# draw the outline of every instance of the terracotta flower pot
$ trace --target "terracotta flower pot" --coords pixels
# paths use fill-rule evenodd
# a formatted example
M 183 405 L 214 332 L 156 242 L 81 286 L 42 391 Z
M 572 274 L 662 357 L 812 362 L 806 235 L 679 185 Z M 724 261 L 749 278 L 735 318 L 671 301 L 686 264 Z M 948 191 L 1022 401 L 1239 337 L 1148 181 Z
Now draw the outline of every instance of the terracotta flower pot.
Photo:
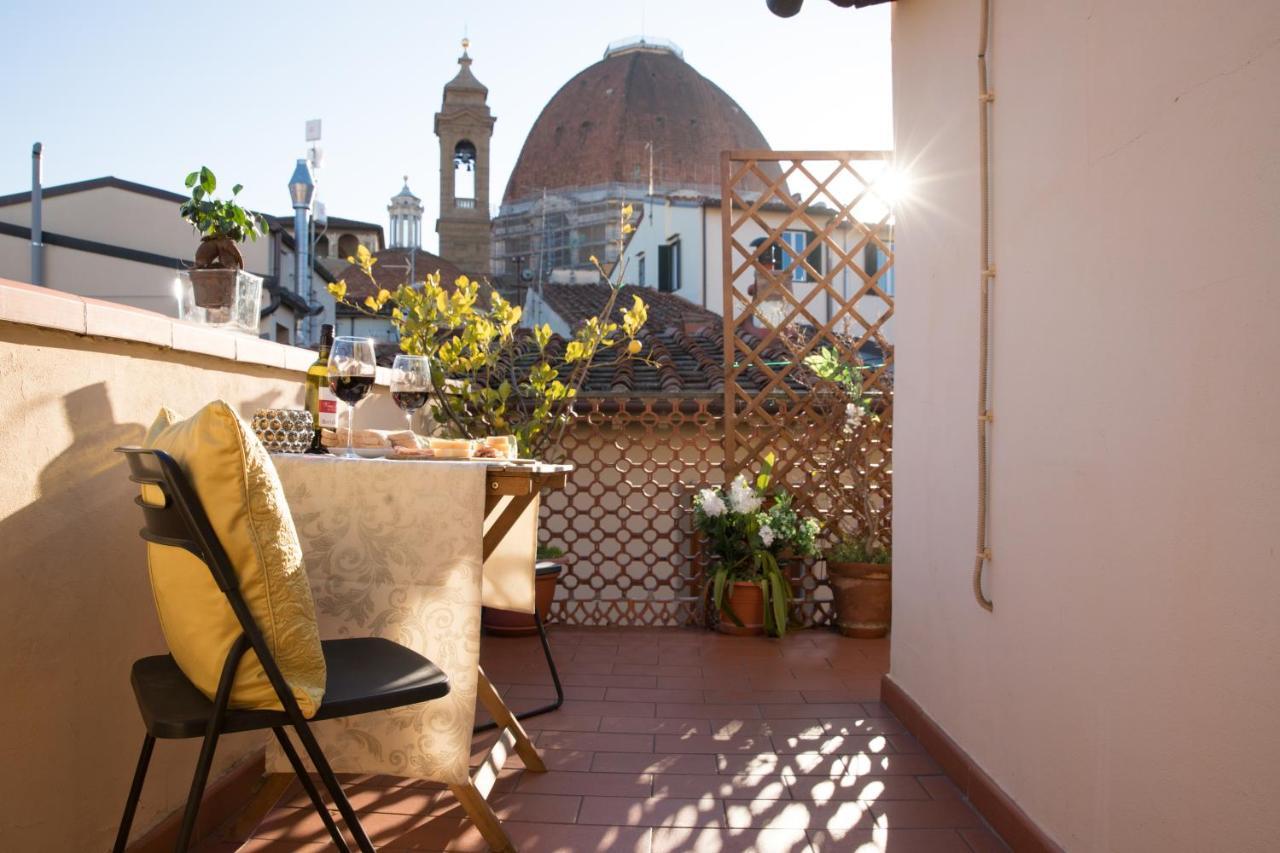
M 891 565 L 883 564 L 828 562 L 827 569 L 835 600 L 837 626 L 842 635 L 858 638 L 878 638 L 888 635 L 891 618 Z
M 725 613 L 719 613 L 718 630 L 722 633 L 740 636 L 762 635 L 764 631 L 764 599 L 760 586 L 753 582 L 734 581 L 726 592 L 727 604 L 743 625 L 738 625 Z
M 536 623 L 532 614 L 502 610 L 485 607 L 482 611 L 482 626 L 486 633 L 501 636 L 529 636 L 537 633 Z M 550 607 L 554 599 L 559 577 L 565 565 L 562 559 L 538 560 L 535 581 L 535 606 L 545 626 L 548 619 Z

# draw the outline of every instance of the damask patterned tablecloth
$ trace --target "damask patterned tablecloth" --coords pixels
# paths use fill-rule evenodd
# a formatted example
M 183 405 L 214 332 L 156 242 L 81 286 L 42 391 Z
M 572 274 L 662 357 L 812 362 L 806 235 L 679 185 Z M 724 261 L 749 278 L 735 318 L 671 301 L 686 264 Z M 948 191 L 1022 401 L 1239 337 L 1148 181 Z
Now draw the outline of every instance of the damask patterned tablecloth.
M 451 690 L 446 698 L 405 708 L 311 725 L 334 769 L 340 772 L 385 773 L 456 784 L 466 782 L 476 705 L 482 592 L 482 544 L 485 510 L 486 466 L 469 463 L 342 459 L 334 456 L 272 455 L 301 541 L 322 639 L 381 635 L 424 654 L 448 674 Z M 270 772 L 292 772 L 274 742 L 267 753 Z

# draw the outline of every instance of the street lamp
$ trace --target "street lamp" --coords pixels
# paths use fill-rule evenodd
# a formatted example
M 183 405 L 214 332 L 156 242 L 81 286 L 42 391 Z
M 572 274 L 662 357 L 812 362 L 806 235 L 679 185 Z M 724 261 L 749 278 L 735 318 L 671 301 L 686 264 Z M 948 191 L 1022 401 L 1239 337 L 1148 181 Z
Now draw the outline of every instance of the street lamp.
M 314 193 L 315 185 L 305 159 L 299 159 L 289 183 L 290 196 L 295 213 L 294 231 L 295 249 L 295 286 L 309 307 L 312 303 L 312 278 L 309 265 L 309 231 L 307 223 L 307 216 L 310 210 Z M 304 343 L 310 345 L 312 338 L 312 316 L 308 313 L 303 320 L 303 331 Z

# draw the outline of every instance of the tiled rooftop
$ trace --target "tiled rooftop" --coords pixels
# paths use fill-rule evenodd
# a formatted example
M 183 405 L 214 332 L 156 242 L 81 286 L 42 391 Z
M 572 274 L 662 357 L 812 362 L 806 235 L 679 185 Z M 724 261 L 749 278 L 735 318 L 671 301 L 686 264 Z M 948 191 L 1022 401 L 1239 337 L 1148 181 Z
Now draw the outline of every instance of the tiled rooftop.
M 822 630 L 798 631 L 781 641 L 727 637 L 692 629 L 550 629 L 567 697 L 562 709 L 525 722 L 550 771 L 530 774 L 512 757 L 491 800 L 519 850 L 636 853 L 676 851 L 863 851 L 959 853 L 1007 850 L 879 699 L 880 677 L 888 668 L 888 640 L 850 640 Z M 485 850 L 484 843 L 447 790 L 395 776 L 349 778 L 348 789 L 376 846 L 385 850 Z M 276 802 L 257 802 L 201 848 L 204 853 L 319 853 L 333 848 L 295 780 Z M 513 709 L 541 704 L 554 695 L 536 639 L 484 638 L 483 665 Z M 478 737 L 476 755 L 493 740 L 491 734 Z

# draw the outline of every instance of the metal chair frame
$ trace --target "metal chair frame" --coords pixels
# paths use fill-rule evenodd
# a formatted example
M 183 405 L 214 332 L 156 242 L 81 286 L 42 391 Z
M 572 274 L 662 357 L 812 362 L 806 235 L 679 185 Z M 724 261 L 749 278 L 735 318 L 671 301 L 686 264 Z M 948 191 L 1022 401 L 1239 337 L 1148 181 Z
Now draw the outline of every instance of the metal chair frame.
M 146 522 L 139 535 L 149 543 L 183 548 L 203 561 L 234 612 L 242 630 L 225 659 L 187 800 L 175 848 L 181 853 L 188 849 L 219 737 L 224 731 L 235 673 L 242 657 L 252 648 L 283 708 L 283 712 L 257 711 L 251 724 L 234 728 L 238 731 L 270 728 L 339 851 L 350 853 L 350 849 L 285 731 L 286 724 L 293 728 L 362 853 L 374 853 L 374 847 L 322 751 L 240 591 L 237 575 L 208 519 L 201 502 L 175 460 L 161 451 L 132 447 L 116 448 L 128 458 L 132 482 L 156 487 L 165 495 L 164 505 L 155 506 L 136 496 L 135 503 L 142 508 Z M 148 730 L 145 735 L 116 840 L 113 853 L 124 853 L 157 735 Z

